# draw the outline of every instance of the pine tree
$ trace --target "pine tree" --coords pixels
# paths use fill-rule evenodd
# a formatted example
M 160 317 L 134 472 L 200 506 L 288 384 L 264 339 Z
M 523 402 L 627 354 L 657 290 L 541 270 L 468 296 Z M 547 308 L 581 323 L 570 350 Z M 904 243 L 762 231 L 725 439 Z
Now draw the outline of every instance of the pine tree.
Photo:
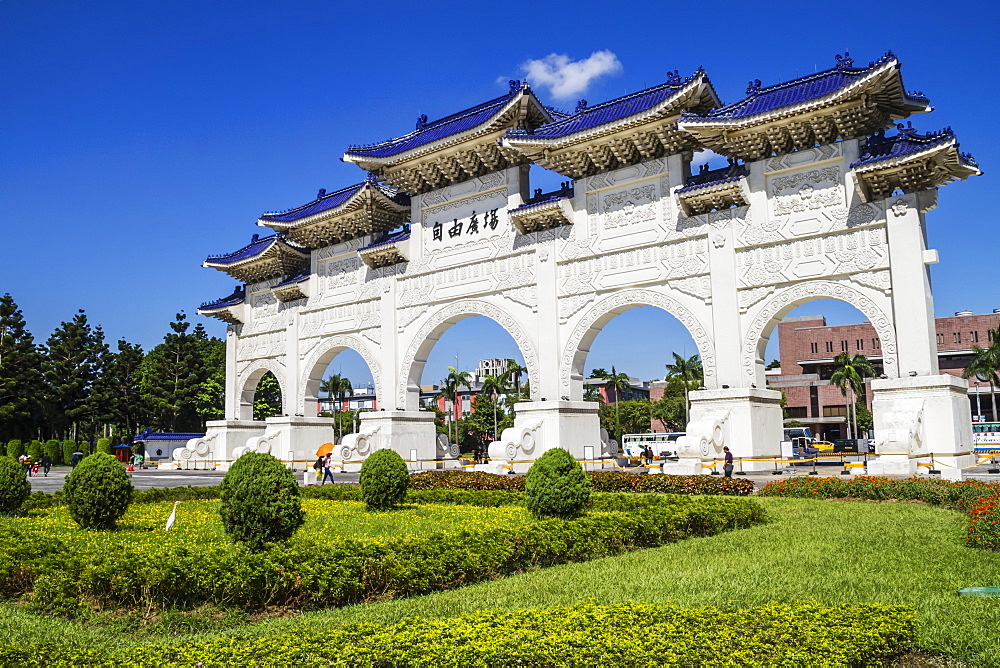
M 0 299 L 0 439 L 29 435 L 34 417 L 38 414 L 37 403 L 41 393 L 41 365 L 42 359 L 20 311 L 10 295 L 5 293 Z
M 220 361 L 224 360 L 224 343 L 216 339 L 209 339 L 203 327 L 199 324 L 189 333 L 190 324 L 183 313 L 178 313 L 170 326 L 172 331 L 164 337 L 164 342 L 156 347 L 147 355 L 140 368 L 140 385 L 143 397 L 151 410 L 153 426 L 164 431 L 196 431 L 203 428 L 204 422 L 198 411 L 199 395 L 206 380 L 217 375 Z M 223 353 L 219 354 L 218 350 L 221 345 Z
M 102 407 L 101 418 L 116 426 L 116 432 L 134 436 L 140 427 L 148 423 L 148 412 L 139 390 L 139 369 L 145 356 L 140 345 L 122 339 L 117 342 L 117 352 L 109 353 L 103 366 L 103 370 L 95 385 L 96 402 Z
M 93 423 L 96 411 L 91 395 L 93 384 L 100 371 L 101 359 L 106 350 L 101 329 L 91 329 L 85 313 L 81 308 L 71 321 L 61 323 L 46 342 L 42 371 L 45 385 L 44 393 L 45 403 L 51 426 L 56 432 L 67 435 L 72 426 L 89 425 Z

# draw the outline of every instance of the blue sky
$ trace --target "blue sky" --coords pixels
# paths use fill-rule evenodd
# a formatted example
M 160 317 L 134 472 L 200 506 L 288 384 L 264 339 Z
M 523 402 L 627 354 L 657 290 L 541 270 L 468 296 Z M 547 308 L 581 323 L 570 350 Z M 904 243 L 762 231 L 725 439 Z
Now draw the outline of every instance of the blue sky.
M 437 118 L 505 92 L 507 79 L 529 76 L 544 101 L 571 110 L 580 96 L 594 103 L 662 82 L 668 69 L 686 75 L 703 65 L 725 103 L 740 99 L 750 78 L 771 84 L 830 67 L 846 48 L 861 63 L 893 50 L 901 59 L 907 88 L 925 91 L 937 111 L 912 119 L 921 131 L 951 126 L 988 175 L 944 188 L 938 210 L 929 213 L 929 239 L 943 260 L 933 269 L 937 314 L 1000 308 L 1000 297 L 990 277 L 995 221 L 990 174 L 998 152 L 997 125 L 990 116 L 997 94 L 994 23 L 976 9 L 985 4 L 909 2 L 895 7 L 848 1 L 816 6 L 799 3 L 640 3 L 377 3 L 180 1 L 168 2 L 0 0 L 0 210 L 5 218 L 0 246 L 0 293 L 11 292 L 39 342 L 82 307 L 112 340 L 123 337 L 149 348 L 159 342 L 175 312 L 182 310 L 220 336 L 223 324 L 193 314 L 199 303 L 230 293 L 232 278 L 199 266 L 207 255 L 233 251 L 248 242 L 259 214 L 308 203 L 319 188 L 334 189 L 360 180 L 364 173 L 339 159 L 347 145 L 381 140 L 410 131 L 419 113 Z M 659 377 L 670 350 L 694 349 L 690 337 L 667 316 L 645 308 L 614 320 L 599 338 L 586 367 L 612 366 L 644 379 Z M 441 339 L 428 365 L 427 383 L 442 376 L 457 352 L 462 367 L 472 369 L 479 357 L 508 356 L 515 347 L 491 322 L 463 321 Z M 547 79 L 544 66 L 584 61 L 597 51 L 613 55 L 568 79 Z M 800 312 L 826 312 L 834 322 L 857 320 L 856 315 L 813 303 Z M 338 361 L 347 373 L 363 376 L 346 357 Z

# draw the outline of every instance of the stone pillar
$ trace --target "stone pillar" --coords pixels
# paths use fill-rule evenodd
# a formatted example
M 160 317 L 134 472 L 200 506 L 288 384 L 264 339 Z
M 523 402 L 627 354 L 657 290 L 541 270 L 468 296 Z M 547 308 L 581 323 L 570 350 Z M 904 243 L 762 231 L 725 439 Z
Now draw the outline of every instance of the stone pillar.
M 686 435 L 677 440 L 679 461 L 664 463 L 662 472 L 685 475 L 708 474 L 718 459 L 720 468 L 724 454 L 723 447 L 728 446 L 735 459 L 754 457 L 780 457 L 780 438 L 782 426 L 781 392 L 754 388 L 727 388 L 691 392 L 691 416 Z M 774 465 L 770 462 L 742 462 L 742 471 L 770 470 Z M 741 470 L 741 465 L 737 462 L 735 470 Z
M 237 347 L 239 338 L 236 325 L 231 324 L 227 326 L 226 341 L 225 394 L 224 416 L 226 420 L 239 420 L 240 414 L 241 388 L 237 388 Z
M 969 383 L 961 378 L 945 374 L 938 375 L 879 379 L 872 381 L 873 397 L 872 408 L 875 427 L 876 450 L 878 458 L 869 462 L 868 471 L 870 475 L 912 475 L 918 472 L 918 463 L 932 464 L 947 478 L 960 479 L 960 469 L 975 464 L 972 427 L 967 392 Z

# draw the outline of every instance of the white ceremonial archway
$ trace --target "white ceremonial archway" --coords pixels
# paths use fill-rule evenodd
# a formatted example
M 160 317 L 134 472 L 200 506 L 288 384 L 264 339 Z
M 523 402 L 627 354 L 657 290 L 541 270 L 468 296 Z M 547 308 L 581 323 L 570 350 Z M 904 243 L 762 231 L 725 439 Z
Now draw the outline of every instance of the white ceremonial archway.
M 529 378 L 529 385 L 533 398 L 539 393 L 540 368 L 535 345 L 525 328 L 507 311 L 484 300 L 462 300 L 442 307 L 433 312 L 414 334 L 400 367 L 400 380 L 397 396 L 399 404 L 407 410 L 416 410 L 419 406 L 420 381 L 427 358 L 440 336 L 454 324 L 469 317 L 484 316 L 499 324 L 514 340 L 522 354 Z
M 358 353 L 366 363 L 372 376 L 377 397 L 384 397 L 383 391 L 381 367 L 377 356 L 368 343 L 360 337 L 352 335 L 337 335 L 323 339 L 309 354 L 302 365 L 303 373 L 300 386 L 303 392 L 298 412 L 307 415 L 311 403 L 314 407 L 319 400 L 320 386 L 324 380 L 323 375 L 331 361 L 338 355 L 347 350 L 352 350 Z
M 285 376 L 285 369 L 273 359 L 265 359 L 255 361 L 245 369 L 238 379 L 238 386 L 241 390 L 239 395 L 240 399 L 238 407 L 240 420 L 253 420 L 253 406 L 257 386 L 262 377 L 268 372 L 272 373 L 277 380 L 280 388 L 283 413 L 290 410 L 288 403 L 290 397 Z
M 563 355 L 560 376 L 564 395 L 575 401 L 583 400 L 584 366 L 592 344 L 601 331 L 612 319 L 629 310 L 645 306 L 656 307 L 677 318 L 685 327 L 694 340 L 703 364 L 706 388 L 714 388 L 716 383 L 715 356 L 714 346 L 709 329 L 704 326 L 691 310 L 677 299 L 662 292 L 649 289 L 626 289 L 600 300 L 584 313 L 570 335 Z

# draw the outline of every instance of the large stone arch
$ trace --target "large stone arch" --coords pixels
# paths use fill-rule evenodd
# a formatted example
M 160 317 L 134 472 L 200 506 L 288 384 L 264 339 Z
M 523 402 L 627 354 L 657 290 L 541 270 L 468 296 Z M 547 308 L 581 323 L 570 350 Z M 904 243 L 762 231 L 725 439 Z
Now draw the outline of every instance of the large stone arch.
M 812 280 L 781 289 L 769 297 L 758 310 L 746 332 L 742 354 L 743 372 L 752 382 L 756 382 L 760 387 L 764 387 L 763 365 L 757 360 L 763 360 L 766 345 L 774 328 L 787 313 L 800 305 L 819 299 L 836 299 L 854 306 L 868 318 L 880 338 L 883 357 L 883 373 L 890 378 L 897 378 L 899 374 L 897 358 L 897 339 L 893 320 L 871 298 L 854 287 L 828 280 Z
M 506 311 L 488 302 L 476 298 L 451 303 L 437 310 L 427 319 L 414 336 L 401 362 L 397 399 L 400 406 L 408 410 L 418 410 L 420 378 L 426 359 L 434 345 L 443 333 L 454 324 L 468 317 L 479 315 L 487 317 L 499 324 L 514 340 L 523 356 L 529 377 L 529 383 L 533 401 L 537 398 L 540 386 L 540 372 L 536 345 L 522 325 Z
M 332 359 L 345 350 L 350 349 L 358 353 L 367 364 L 372 375 L 376 393 L 376 400 L 380 402 L 388 401 L 383 392 L 381 367 L 378 358 L 361 337 L 348 334 L 324 338 L 308 355 L 302 367 L 302 375 L 300 385 L 302 389 L 300 412 L 306 415 L 306 407 L 309 403 L 318 401 L 319 389 L 323 380 L 323 374 Z
M 694 340 L 702 360 L 705 386 L 712 390 L 716 385 L 715 347 L 709 331 L 689 308 L 676 299 L 657 291 L 648 289 L 627 289 L 606 297 L 586 311 L 570 336 L 563 354 L 561 365 L 560 380 L 563 395 L 573 400 L 582 400 L 583 394 L 582 381 L 586 359 L 593 341 L 608 322 L 618 315 L 633 308 L 645 306 L 652 306 L 665 311 L 677 318 L 686 328 Z
M 271 372 L 278 381 L 281 394 L 283 412 L 287 413 L 289 409 L 289 398 L 287 380 L 285 376 L 286 368 L 273 359 L 259 359 L 251 361 L 238 377 L 237 385 L 239 389 L 237 411 L 237 419 L 244 420 L 253 420 L 253 409 L 254 397 L 257 385 L 266 372 Z

